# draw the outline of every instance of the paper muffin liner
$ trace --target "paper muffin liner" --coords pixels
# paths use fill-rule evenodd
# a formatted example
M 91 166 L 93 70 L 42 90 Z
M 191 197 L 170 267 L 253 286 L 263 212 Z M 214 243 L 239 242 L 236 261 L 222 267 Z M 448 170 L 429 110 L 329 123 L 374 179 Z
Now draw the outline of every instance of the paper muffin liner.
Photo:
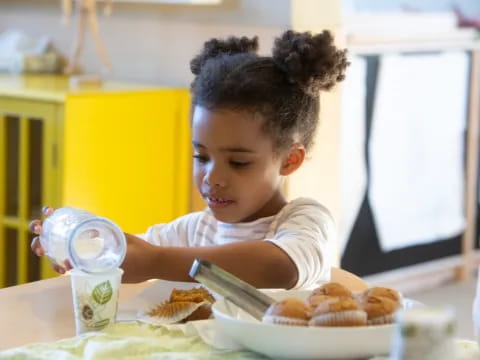
M 266 315 L 262 317 L 262 322 L 270 324 L 290 325 L 295 326 L 305 326 L 309 325 L 307 320 L 292 318 L 280 316 L 270 315 Z
M 309 326 L 362 326 L 366 325 L 367 321 L 367 314 L 362 310 L 345 310 L 347 311 L 332 312 L 313 316 L 309 322 Z
M 207 301 L 198 303 L 192 302 L 167 302 L 160 304 L 145 311 L 140 312 L 138 315 L 138 320 L 154 325 L 164 325 L 177 323 L 186 319 L 196 311 L 202 307 L 206 307 L 211 308 L 211 303 Z
M 380 316 L 368 319 L 367 321 L 367 325 L 379 325 L 390 324 L 394 322 L 394 314 L 388 314 L 386 315 Z

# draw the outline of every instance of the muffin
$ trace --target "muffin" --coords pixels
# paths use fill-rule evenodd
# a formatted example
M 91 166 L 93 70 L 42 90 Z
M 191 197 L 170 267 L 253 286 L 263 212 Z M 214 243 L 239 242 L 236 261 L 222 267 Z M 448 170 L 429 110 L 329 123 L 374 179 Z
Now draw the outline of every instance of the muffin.
M 400 305 L 401 303 L 402 298 L 399 292 L 393 289 L 384 287 L 373 287 L 364 291 L 361 296 L 363 298 L 370 296 L 383 297 L 388 298 L 394 301 Z
M 325 284 L 320 287 L 313 290 L 310 296 L 311 297 L 321 295 L 331 296 L 338 297 L 346 297 L 353 298 L 354 296 L 352 292 L 347 288 L 341 284 L 339 283 L 334 282 L 330 282 Z
M 398 302 L 387 297 L 375 296 L 371 295 L 363 298 L 363 302 L 362 305 L 363 309 L 367 314 L 367 325 L 381 325 L 386 324 L 393 323 L 394 319 L 394 314 L 400 306 Z
M 204 287 L 197 287 L 199 288 L 194 288 L 186 290 L 173 289 L 170 295 L 169 302 L 193 302 L 197 303 L 205 301 L 212 303 L 216 302 L 214 298 Z
M 215 301 L 215 299 L 211 293 L 206 289 L 202 287 L 185 290 L 181 290 L 175 289 L 171 292 L 170 299 L 170 303 L 183 302 L 188 302 L 197 304 L 201 303 L 202 305 L 197 307 L 196 310 L 182 320 L 184 322 L 196 320 L 201 320 L 210 318 L 212 314 L 211 306 Z
M 312 309 L 313 310 L 322 302 L 333 297 L 337 297 L 336 296 L 322 295 L 313 295 L 313 294 L 309 296 L 306 302 Z
M 357 301 L 350 297 L 332 297 L 325 300 L 316 307 L 309 323 L 310 326 L 324 326 L 328 327 L 343 326 L 365 326 L 367 323 L 367 315 L 365 311 L 361 309 Z
M 167 324 L 197 320 L 209 319 L 212 315 L 211 306 L 215 301 L 214 297 L 205 288 L 199 287 L 186 290 L 173 289 L 168 300 L 159 304 L 145 313 L 146 316 L 155 318 L 155 322 L 158 324 Z
M 311 313 L 311 308 L 307 304 L 300 300 L 293 298 L 288 298 L 270 305 L 266 311 L 262 319 L 262 322 L 272 324 L 290 325 L 303 326 L 307 326 Z

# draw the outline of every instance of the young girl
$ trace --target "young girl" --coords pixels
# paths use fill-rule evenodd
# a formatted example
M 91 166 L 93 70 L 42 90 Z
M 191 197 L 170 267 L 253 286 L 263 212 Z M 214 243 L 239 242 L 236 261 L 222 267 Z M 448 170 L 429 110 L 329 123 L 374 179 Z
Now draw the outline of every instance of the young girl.
M 275 41 L 272 56 L 260 56 L 256 54 L 258 46 L 257 38 L 230 38 L 224 41 L 215 39 L 206 42 L 202 52 L 191 61 L 191 69 L 195 77 L 191 86 L 193 116 L 192 121 L 193 167 L 196 186 L 208 205 L 206 210 L 186 215 L 166 224 L 152 226 L 143 236 L 127 235 L 127 255 L 122 267 L 124 271 L 124 281 L 133 282 L 154 278 L 177 281 L 193 281 L 187 274 L 195 258 L 201 258 L 214 263 L 259 288 L 305 288 L 330 279 L 331 255 L 330 246 L 336 240 L 333 221 L 327 209 L 314 200 L 302 197 L 287 203 L 281 191 L 283 178 L 297 170 L 303 163 L 306 153 L 311 147 L 318 121 L 319 109 L 319 90 L 328 90 L 338 81 L 342 81 L 347 63 L 345 51 L 336 49 L 331 34 L 327 31 L 317 35 L 287 31 Z M 31 245 L 38 256 L 44 253 L 36 237 Z M 41 230 L 41 223 L 36 219 L 31 227 L 37 235 Z M 57 271 L 64 273 L 65 269 L 56 267 Z

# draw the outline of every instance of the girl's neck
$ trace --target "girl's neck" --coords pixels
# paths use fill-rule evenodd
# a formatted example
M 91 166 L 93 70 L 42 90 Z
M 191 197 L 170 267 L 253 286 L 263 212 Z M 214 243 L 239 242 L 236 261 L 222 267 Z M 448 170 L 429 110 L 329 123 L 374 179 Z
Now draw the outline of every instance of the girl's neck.
M 264 206 L 255 213 L 248 217 L 242 220 L 241 222 L 249 222 L 254 221 L 258 219 L 275 215 L 288 203 L 281 192 L 276 192 Z

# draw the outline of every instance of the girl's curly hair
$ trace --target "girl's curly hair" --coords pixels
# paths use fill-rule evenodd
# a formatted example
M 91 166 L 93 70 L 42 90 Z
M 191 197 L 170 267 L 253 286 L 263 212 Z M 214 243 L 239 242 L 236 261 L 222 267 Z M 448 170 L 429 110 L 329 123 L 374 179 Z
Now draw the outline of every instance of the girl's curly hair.
M 329 90 L 339 81 L 343 81 L 346 68 L 349 64 L 346 57 L 346 50 L 339 50 L 334 46 L 332 34 L 328 30 L 314 36 L 309 32 L 296 32 L 288 30 L 275 40 L 271 56 L 257 56 L 258 38 L 232 37 L 225 40 L 213 39 L 206 42 L 202 52 L 193 59 L 190 64 L 191 70 L 195 77 L 191 85 L 192 104 L 212 110 L 224 108 L 261 113 L 265 121 L 263 130 L 272 137 L 276 150 L 280 151 L 291 146 L 293 142 L 300 142 L 307 150 L 311 147 L 318 122 L 319 108 L 319 90 Z

